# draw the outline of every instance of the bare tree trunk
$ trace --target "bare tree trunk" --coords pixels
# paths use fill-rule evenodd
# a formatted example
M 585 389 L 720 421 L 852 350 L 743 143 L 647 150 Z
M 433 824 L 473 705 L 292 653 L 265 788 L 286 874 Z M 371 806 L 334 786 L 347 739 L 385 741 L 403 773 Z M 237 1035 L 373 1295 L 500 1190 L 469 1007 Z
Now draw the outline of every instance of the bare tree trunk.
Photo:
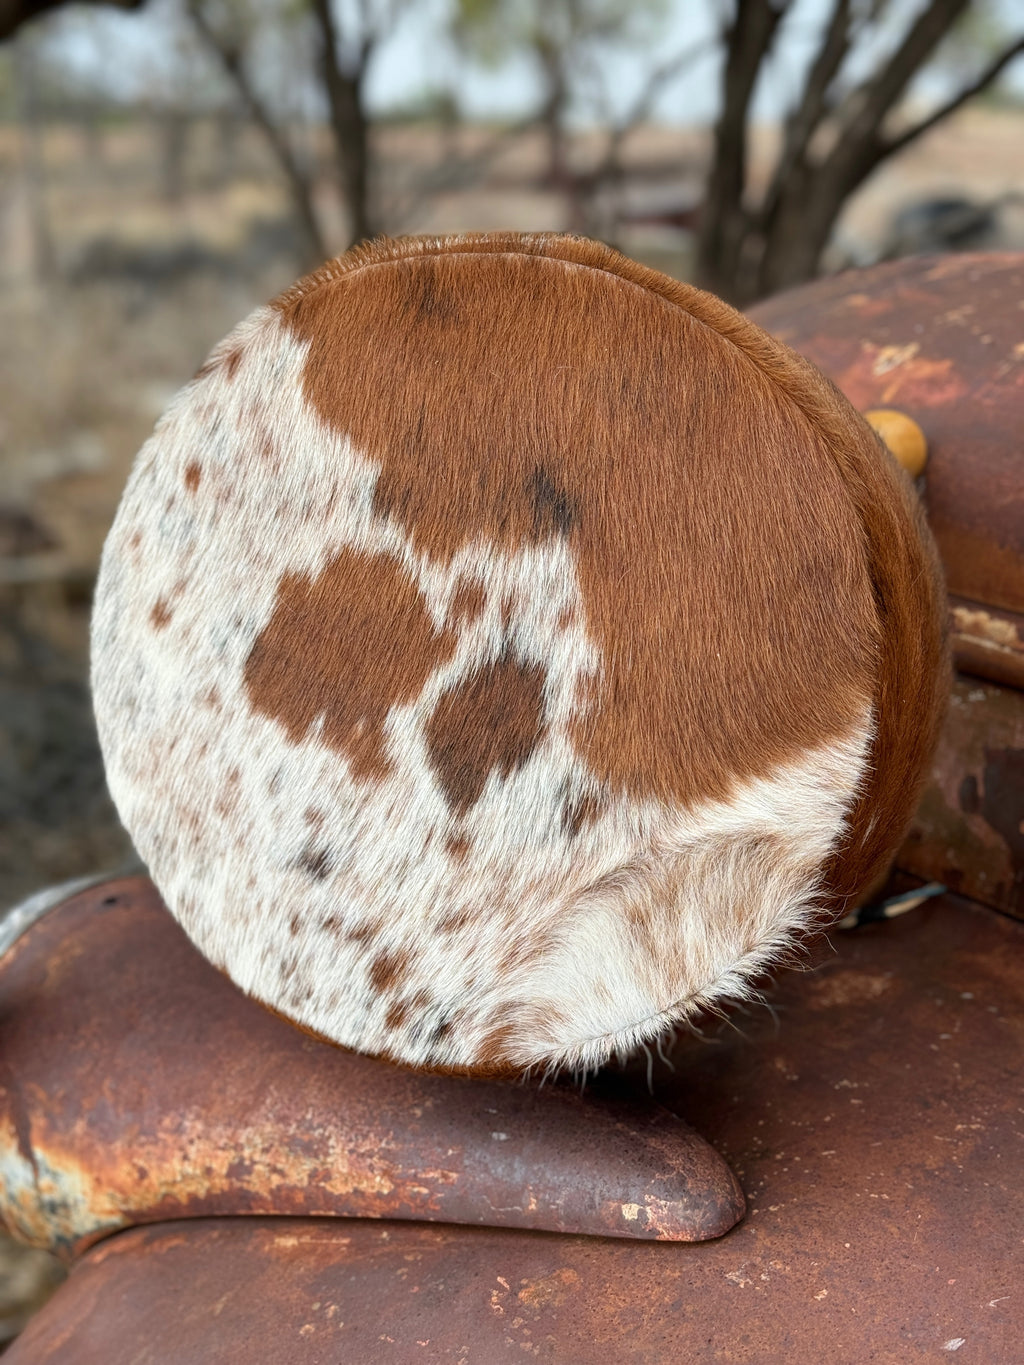
M 313 0 L 313 10 L 321 35 L 321 56 L 339 177 L 348 213 L 351 241 L 356 242 L 375 236 L 377 228 L 371 205 L 370 168 L 370 129 L 364 101 L 365 75 L 373 49 L 373 41 L 367 34 L 362 35 L 350 60 L 342 62 L 339 47 L 339 35 L 329 0 Z
M 835 0 L 801 95 L 785 124 L 783 145 L 769 186 L 760 205 L 746 204 L 746 132 L 751 94 L 784 7 L 767 0 L 737 0 L 734 20 L 728 32 L 721 113 L 715 130 L 714 151 L 698 244 L 698 273 L 703 284 L 739 304 L 812 278 L 845 203 L 879 164 L 936 124 L 993 81 L 1013 57 L 1024 49 L 1024 39 L 1016 40 L 986 66 L 975 79 L 933 113 L 894 136 L 887 136 L 883 126 L 912 80 L 966 10 L 971 0 L 933 0 L 917 13 L 892 55 L 838 107 L 829 102 L 831 86 L 853 42 L 851 0 Z M 813 146 L 821 133 L 827 134 L 830 150 L 817 156 Z
M 737 0 L 734 20 L 725 37 L 726 49 L 721 110 L 713 134 L 713 157 L 698 236 L 696 265 L 699 282 L 731 298 L 740 293 L 741 257 L 748 242 L 748 217 L 743 204 L 746 182 L 748 110 L 761 63 L 770 46 L 784 9 L 768 0 Z
M 200 35 L 223 67 L 256 125 L 263 135 L 284 177 L 303 242 L 301 264 L 307 268 L 319 264 L 328 254 L 314 206 L 312 178 L 305 173 L 283 130 L 278 126 L 248 77 L 239 50 L 212 25 L 202 7 L 201 0 L 189 0 L 189 11 Z
M 180 109 L 165 109 L 158 114 L 158 135 L 161 147 L 161 168 L 162 194 L 166 203 L 173 205 L 180 203 L 184 195 L 185 185 L 185 164 L 189 134 L 189 117 Z
M 23 181 L 31 232 L 34 271 L 38 282 L 44 286 L 55 280 L 57 261 L 47 197 L 44 132 L 38 102 L 38 83 L 35 52 L 30 41 L 23 40 L 17 48 L 17 83 Z

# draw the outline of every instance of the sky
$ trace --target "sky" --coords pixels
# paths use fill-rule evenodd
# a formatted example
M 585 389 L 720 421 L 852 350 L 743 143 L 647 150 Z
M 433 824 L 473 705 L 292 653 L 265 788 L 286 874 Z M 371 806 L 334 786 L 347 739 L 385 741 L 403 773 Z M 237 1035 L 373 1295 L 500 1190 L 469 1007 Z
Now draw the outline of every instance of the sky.
M 430 89 L 453 87 L 463 112 L 470 117 L 499 119 L 522 117 L 535 106 L 539 88 L 535 71 L 525 57 L 495 67 L 458 60 L 443 35 L 452 0 L 412 0 L 391 35 L 378 49 L 370 74 L 367 97 L 375 113 L 410 104 Z M 180 81 L 180 65 L 174 72 L 167 55 L 181 50 L 182 23 L 174 18 L 180 0 L 149 0 L 142 12 L 128 13 L 92 6 L 74 6 L 43 21 L 46 46 L 65 63 L 117 97 L 134 99 Z M 600 67 L 603 87 L 612 110 L 621 115 L 633 102 L 654 57 L 658 62 L 713 39 L 722 7 L 720 0 L 662 0 L 665 13 L 650 44 L 634 47 L 624 44 L 604 52 Z M 766 67 L 756 93 L 754 117 L 771 122 L 784 113 L 832 0 L 797 0 L 781 31 L 774 58 Z M 653 110 L 657 121 L 678 125 L 704 124 L 715 116 L 719 59 L 711 49 L 688 68 L 685 77 L 667 88 Z M 1024 30 L 1024 0 L 987 0 L 988 8 L 1006 32 Z M 920 84 L 916 92 L 923 100 L 940 99 L 953 85 L 948 68 Z M 1006 74 L 1007 86 L 1024 98 L 1024 60 L 1018 59 Z M 927 0 L 891 0 L 894 14 L 905 21 Z M 200 85 L 206 82 L 204 67 L 186 59 L 185 66 Z M 879 52 L 867 52 L 861 59 L 864 73 L 878 58 Z M 578 122 L 594 121 L 593 108 L 577 109 Z M 278 63 L 277 82 L 288 84 L 287 63 Z M 336 0 L 341 14 L 351 0 Z

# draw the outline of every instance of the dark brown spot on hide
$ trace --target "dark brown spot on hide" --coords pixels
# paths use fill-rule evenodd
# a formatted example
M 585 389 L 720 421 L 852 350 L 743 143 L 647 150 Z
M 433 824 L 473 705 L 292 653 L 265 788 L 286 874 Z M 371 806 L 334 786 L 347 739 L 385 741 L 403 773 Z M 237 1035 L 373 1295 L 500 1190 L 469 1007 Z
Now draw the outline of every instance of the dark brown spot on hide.
M 458 933 L 474 921 L 475 917 L 471 911 L 464 909 L 446 913 L 438 922 L 437 929 L 445 935 L 453 935 Z
M 253 709 L 282 723 L 292 741 L 299 741 L 322 718 L 324 742 L 347 755 L 355 777 L 377 779 L 387 771 L 384 726 L 391 708 L 415 700 L 435 667 L 449 659 L 456 645 L 452 632 L 434 627 L 417 586 L 393 558 L 343 550 L 316 579 L 304 574 L 286 574 L 281 580 L 272 617 L 256 641 L 245 665 L 245 679 Z
M 494 1073 L 501 1074 L 513 1066 L 510 1055 L 512 1045 L 516 1035 L 515 1026 L 509 1023 L 496 1022 L 482 1039 L 473 1061 L 475 1070 L 479 1069 L 483 1073 Z M 498 1011 L 499 1015 L 506 1011 Z
M 449 612 L 449 618 L 452 622 L 468 624 L 475 620 L 483 610 L 486 603 L 486 591 L 480 583 L 463 581 L 458 586 L 452 596 Z
M 562 822 L 562 829 L 567 838 L 572 839 L 576 838 L 584 827 L 594 824 L 601 814 L 602 807 L 597 798 L 590 794 L 586 794 L 567 801 L 563 809 Z
M 543 668 L 505 655 L 477 670 L 441 697 L 425 728 L 428 752 L 439 782 L 451 806 L 463 815 L 479 800 L 489 775 L 495 771 L 504 779 L 527 763 L 544 733 Z
M 161 597 L 154 605 L 150 613 L 150 620 L 152 627 L 156 630 L 163 630 L 172 619 L 173 613 L 165 598 Z
M 224 362 L 224 366 L 225 374 L 228 380 L 233 380 L 244 356 L 244 347 L 238 346 L 230 350 L 226 356 Z
M 383 927 L 383 921 L 374 919 L 352 928 L 347 932 L 346 936 L 349 941 L 361 945 L 365 945 L 371 942 L 379 936 Z
M 389 1007 L 385 1019 L 386 1027 L 391 1030 L 401 1029 L 409 1017 L 409 1005 L 403 1001 L 397 1001 Z
M 300 853 L 297 860 L 297 867 L 315 881 L 324 881 L 331 870 L 331 860 L 329 851 L 325 848 L 307 844 Z
M 386 993 L 400 985 L 407 972 L 409 964 L 409 953 L 405 950 L 395 950 L 379 954 L 372 963 L 369 974 L 370 982 L 375 991 L 380 994 Z
M 202 474 L 201 466 L 195 461 L 190 461 L 186 466 L 184 473 L 184 483 L 187 490 L 191 493 L 195 493 L 201 484 Z
M 451 859 L 457 862 L 461 862 L 466 858 L 471 846 L 471 840 L 464 835 L 449 835 L 445 843 L 445 849 Z
M 458 1016 L 454 1015 L 441 1019 L 435 1026 L 432 1031 L 429 1039 L 430 1043 L 435 1045 L 444 1041 L 455 1029 L 458 1022 Z
M 533 508 L 533 535 L 538 539 L 553 532 L 563 536 L 567 535 L 576 521 L 576 510 L 573 502 L 567 493 L 556 485 L 542 466 L 536 466 L 528 481 L 528 492 Z

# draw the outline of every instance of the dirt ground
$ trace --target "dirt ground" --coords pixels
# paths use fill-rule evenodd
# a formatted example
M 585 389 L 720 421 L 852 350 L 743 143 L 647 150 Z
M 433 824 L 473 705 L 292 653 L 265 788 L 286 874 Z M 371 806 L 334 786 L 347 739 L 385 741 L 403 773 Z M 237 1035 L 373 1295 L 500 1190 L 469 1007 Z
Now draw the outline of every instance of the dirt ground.
M 46 131 L 43 163 L 35 181 L 25 175 L 24 148 L 15 129 L 0 128 L 0 912 L 42 885 L 126 863 L 133 852 L 106 792 L 86 681 L 90 592 L 101 547 L 132 459 L 170 396 L 197 368 L 209 348 L 240 318 L 295 277 L 295 246 L 283 193 L 257 142 L 249 135 L 222 146 L 212 129 L 197 128 L 175 185 L 161 169 L 159 130 L 139 124 L 96 131 L 63 126 Z M 1024 172 L 1022 111 L 966 110 L 883 169 L 848 206 L 831 252 L 832 266 L 877 260 L 898 210 L 927 196 L 960 195 L 999 206 L 995 244 L 1024 249 Z M 398 127 L 381 133 L 385 196 L 395 230 L 432 232 L 490 228 L 561 229 L 567 226 L 564 203 L 537 184 L 542 150 L 536 139 L 522 138 L 490 163 L 484 183 L 425 190 L 423 167 L 442 165 L 449 148 L 440 134 Z M 661 221 L 673 206 L 695 202 L 708 135 L 647 128 L 631 142 L 627 202 L 632 220 L 616 244 L 651 264 L 685 278 L 691 258 L 691 238 Z M 0 1347 L 59 1276 L 48 1257 L 22 1257 L 0 1236 Z M 340 208 L 325 185 L 320 197 L 327 222 L 340 235 Z M 488 134 L 469 132 L 459 154 L 482 145 Z M 774 135 L 759 135 L 757 163 L 763 164 Z

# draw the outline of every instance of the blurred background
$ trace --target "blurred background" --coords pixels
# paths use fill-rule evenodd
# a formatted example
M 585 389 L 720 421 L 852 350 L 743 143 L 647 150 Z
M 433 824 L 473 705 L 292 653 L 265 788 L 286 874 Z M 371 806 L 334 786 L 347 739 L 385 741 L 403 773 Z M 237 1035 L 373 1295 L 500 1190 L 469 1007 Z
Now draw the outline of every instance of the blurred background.
M 132 852 L 105 792 L 87 685 L 88 612 L 98 556 L 132 458 L 167 401 L 233 323 L 308 268 L 365 236 L 504 228 L 584 232 L 741 305 L 817 275 L 910 253 L 1024 246 L 1024 0 L 363 0 L 141 0 L 64 7 L 58 0 L 0 0 L 0 913 L 42 885 L 127 862 Z M 0 1239 L 0 1352 L 58 1275 L 47 1257 L 26 1257 Z

